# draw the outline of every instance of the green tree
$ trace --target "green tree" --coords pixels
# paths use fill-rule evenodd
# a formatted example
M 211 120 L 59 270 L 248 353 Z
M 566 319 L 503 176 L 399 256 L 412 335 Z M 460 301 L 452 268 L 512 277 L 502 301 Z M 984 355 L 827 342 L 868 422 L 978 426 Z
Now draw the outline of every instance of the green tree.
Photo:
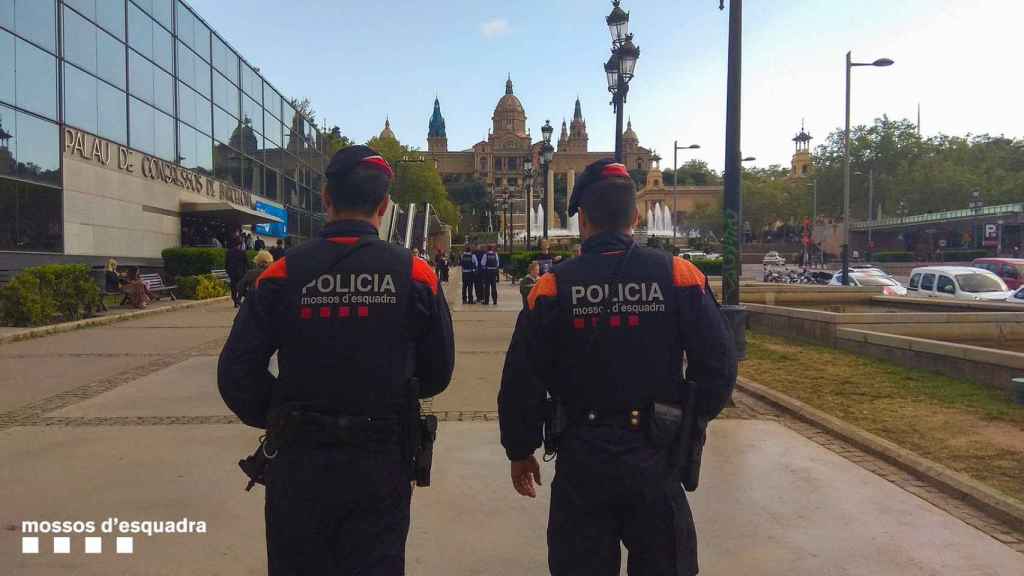
M 715 171 L 711 169 L 705 161 L 696 159 L 692 159 L 678 167 L 678 185 L 685 186 L 693 186 L 716 185 L 721 184 L 721 178 Z M 663 180 L 666 185 L 673 185 L 672 168 L 666 168 L 663 172 Z
M 396 177 L 392 184 L 391 195 L 394 201 L 402 204 L 430 202 L 440 219 L 454 228 L 458 228 L 460 217 L 458 208 L 449 200 L 447 191 L 433 162 L 424 160 L 419 150 L 403 145 L 395 139 L 374 137 L 365 144 L 375 150 L 391 164 L 395 171 Z

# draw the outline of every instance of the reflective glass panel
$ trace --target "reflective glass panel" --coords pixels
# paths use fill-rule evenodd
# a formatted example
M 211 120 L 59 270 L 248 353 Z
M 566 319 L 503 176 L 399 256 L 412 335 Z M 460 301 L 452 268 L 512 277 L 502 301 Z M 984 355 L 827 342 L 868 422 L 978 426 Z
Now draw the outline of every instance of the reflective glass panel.
M 57 116 L 56 103 L 57 99 L 56 90 L 57 71 L 55 57 L 17 38 L 15 47 L 16 69 L 15 87 L 16 91 L 15 101 L 18 106 L 55 120 Z
M 94 21 L 106 30 L 120 39 L 124 41 L 125 11 L 125 4 L 123 0 L 96 0 L 96 14 Z
M 239 126 L 239 121 L 219 108 L 214 106 L 214 130 L 213 135 L 215 139 L 224 144 L 231 144 L 232 138 Z
M 207 136 L 186 125 L 178 122 L 179 143 L 178 158 L 180 164 L 184 167 L 205 175 L 212 175 L 212 140 Z
M 155 97 L 154 88 L 154 70 L 157 68 L 147 60 L 132 50 L 129 54 L 129 70 L 130 92 L 133 95 L 145 101 L 152 103 Z
M 12 30 L 14 29 L 14 0 L 0 0 L 0 26 Z
M 0 102 L 15 103 L 15 37 L 6 31 L 0 30 Z M 0 0 L 1 5 L 4 0 Z
M 281 97 L 268 83 L 264 83 L 264 107 L 274 116 L 280 120 L 281 115 Z
M 154 72 L 153 78 L 154 86 L 154 97 L 152 103 L 158 108 L 169 114 L 173 114 L 174 110 L 174 82 L 171 75 L 159 68 L 153 68 Z
M 265 112 L 264 117 L 264 135 L 273 143 L 266 146 L 268 147 L 279 148 L 281 139 L 281 130 L 279 121 L 274 117 L 269 114 L 269 112 Z
M 63 44 L 64 58 L 69 61 L 90 72 L 95 72 L 97 60 L 97 29 L 81 16 L 65 7 L 64 13 L 63 34 L 64 40 Z
M 243 120 L 249 121 L 256 131 L 262 133 L 264 130 L 264 118 L 263 111 L 259 104 L 245 95 L 242 100 L 242 116 Z
M 130 104 L 130 121 L 131 139 L 130 146 L 147 154 L 156 155 L 156 139 L 154 121 L 156 110 L 138 99 L 132 98 Z
M 117 39 L 102 31 L 97 31 L 97 67 L 96 72 L 99 77 L 123 89 L 125 88 L 125 46 Z
M 264 185 L 263 192 L 264 196 L 271 199 L 276 200 L 278 199 L 278 174 L 268 168 L 265 171 Z
M 97 82 L 98 135 L 121 144 L 127 143 L 126 97 L 125 93 L 103 82 Z
M 56 3 L 51 0 L 14 0 L 14 31 L 21 36 L 39 45 L 52 52 L 56 52 Z
M 235 117 L 239 117 L 239 89 L 218 72 L 213 73 L 213 102 Z
M 241 87 L 245 93 L 258 102 L 262 102 L 262 90 L 263 82 L 258 73 L 246 63 L 241 63 Z
M 239 81 L 239 73 L 238 69 L 239 61 L 238 57 L 230 47 L 217 36 L 212 36 L 212 51 L 213 66 L 233 83 L 237 85 Z
M 175 146 L 174 121 L 172 117 L 157 110 L 154 114 L 155 155 L 165 160 L 172 162 L 175 160 Z
M 69 64 L 64 64 L 64 117 L 65 123 L 94 134 L 98 133 L 98 106 L 96 85 L 99 80 Z
M 0 179 L 0 214 L 5 215 L 0 220 L 0 250 L 60 252 L 63 248 L 62 239 L 62 194 L 60 190 L 13 180 Z
M 6 162 L 0 162 L 0 175 L 11 175 L 20 178 L 50 184 L 55 186 L 59 185 L 60 155 L 60 146 L 59 133 L 57 125 L 5 106 L 0 105 L 0 124 L 6 136 L 5 142 L 9 155 L 0 155 L 0 160 L 7 156 Z

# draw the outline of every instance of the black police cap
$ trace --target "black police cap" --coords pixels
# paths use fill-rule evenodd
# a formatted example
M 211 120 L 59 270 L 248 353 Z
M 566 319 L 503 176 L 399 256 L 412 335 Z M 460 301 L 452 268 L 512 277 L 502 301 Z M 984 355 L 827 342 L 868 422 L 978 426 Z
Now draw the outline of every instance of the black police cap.
M 610 159 L 603 159 L 588 165 L 575 183 L 570 199 L 567 215 L 572 216 L 576 214 L 586 194 L 588 188 L 601 181 L 611 179 L 626 179 L 634 189 L 635 194 L 635 185 L 625 165 Z
M 359 165 L 376 168 L 386 173 L 390 179 L 395 175 L 389 163 L 377 152 L 368 146 L 360 145 L 355 145 L 341 149 L 333 155 L 325 171 L 325 176 L 329 179 L 341 180 Z

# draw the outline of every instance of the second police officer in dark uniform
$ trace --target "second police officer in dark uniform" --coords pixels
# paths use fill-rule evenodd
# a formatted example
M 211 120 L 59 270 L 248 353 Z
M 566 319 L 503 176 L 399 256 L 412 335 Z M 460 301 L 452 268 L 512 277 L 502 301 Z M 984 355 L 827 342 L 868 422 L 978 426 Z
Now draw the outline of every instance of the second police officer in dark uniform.
M 377 227 L 388 206 L 387 192 L 393 173 L 387 162 L 369 147 L 353 146 L 335 153 L 327 169 L 322 198 L 328 220 L 319 237 L 292 249 L 263 273 L 251 298 L 246 299 L 220 357 L 218 379 L 220 392 L 229 408 L 250 426 L 267 429 L 267 441 L 260 449 L 270 462 L 265 468 L 268 562 L 270 575 L 323 574 L 404 575 L 405 544 L 410 522 L 411 460 L 407 436 L 418 399 L 436 395 L 447 387 L 453 370 L 454 348 L 451 318 L 441 286 L 429 265 L 403 248 L 379 240 Z M 268 371 L 268 360 L 277 351 L 279 376 Z
M 548 527 L 549 567 L 553 576 L 599 576 L 620 574 L 620 542 L 628 549 L 628 573 L 647 576 L 690 575 L 697 573 L 695 527 L 680 479 L 680 466 L 666 440 L 678 429 L 659 426 L 661 407 L 685 403 L 683 352 L 686 356 L 685 380 L 696 382 L 695 417 L 704 422 L 718 415 L 730 396 L 736 378 L 735 346 L 700 270 L 691 263 L 661 251 L 637 246 L 629 232 L 637 220 L 634 184 L 624 165 L 605 160 L 587 166 L 572 192 L 568 214 L 579 212 L 583 254 L 554 267 L 533 289 L 520 316 L 507 354 L 499 398 L 501 440 L 511 462 L 512 483 L 519 494 L 534 497 L 541 472 L 533 451 L 541 446 L 546 392 L 556 399 L 569 421 L 559 444 Z
M 498 305 L 498 297 L 497 284 L 499 280 L 500 266 L 500 259 L 495 246 L 491 245 L 483 257 L 482 267 L 484 276 L 483 289 L 483 304 L 493 303 L 493 305 Z
M 478 263 L 475 253 L 474 255 L 472 245 L 466 245 L 460 259 L 462 290 L 462 304 L 471 304 L 475 303 L 476 281 L 478 270 Z

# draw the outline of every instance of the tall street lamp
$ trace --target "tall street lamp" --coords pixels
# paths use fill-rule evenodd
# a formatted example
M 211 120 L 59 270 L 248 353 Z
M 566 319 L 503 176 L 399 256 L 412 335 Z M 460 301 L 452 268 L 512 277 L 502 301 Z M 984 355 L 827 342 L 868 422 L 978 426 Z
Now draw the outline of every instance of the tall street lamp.
M 554 152 L 554 148 L 550 143 L 554 129 L 551 125 L 549 120 L 547 120 L 541 130 L 543 135 L 543 143 L 541 149 L 540 159 L 543 169 L 544 190 L 543 201 L 544 210 L 543 229 L 543 238 L 547 240 L 549 229 L 549 221 L 551 217 L 549 206 L 549 196 L 552 192 L 549 188 L 549 173 L 550 165 Z
M 853 62 L 851 52 L 847 51 L 845 61 L 845 119 L 844 142 L 844 173 L 843 188 L 844 242 L 842 248 L 842 285 L 849 286 L 849 251 L 850 229 L 850 151 L 849 147 L 850 127 L 850 116 L 851 68 L 863 66 L 885 67 L 890 66 L 895 62 L 887 58 L 881 58 L 871 62 Z
M 523 171 L 525 184 L 524 197 L 524 202 L 526 206 L 526 230 L 525 247 L 528 251 L 531 246 L 531 231 L 532 209 L 532 192 L 533 180 L 535 175 L 531 156 L 524 158 L 523 167 Z
M 688 146 L 678 146 L 678 139 L 674 143 L 673 168 L 673 187 L 677 187 L 678 153 L 679 150 L 685 150 L 698 149 L 701 147 L 697 144 L 692 144 Z M 676 200 L 677 194 L 675 190 L 673 190 L 673 215 L 674 219 L 677 211 Z M 673 224 L 673 238 L 677 238 L 677 224 Z
M 612 39 L 611 57 L 604 66 L 609 90 L 613 96 L 612 102 L 616 113 L 615 158 L 616 162 L 623 163 L 622 135 L 623 127 L 624 105 L 628 91 L 628 85 L 634 76 L 635 67 L 640 53 L 639 49 L 632 41 L 633 35 L 628 33 L 629 13 L 620 8 L 620 0 L 613 0 L 613 10 L 606 18 L 606 23 L 609 29 Z

